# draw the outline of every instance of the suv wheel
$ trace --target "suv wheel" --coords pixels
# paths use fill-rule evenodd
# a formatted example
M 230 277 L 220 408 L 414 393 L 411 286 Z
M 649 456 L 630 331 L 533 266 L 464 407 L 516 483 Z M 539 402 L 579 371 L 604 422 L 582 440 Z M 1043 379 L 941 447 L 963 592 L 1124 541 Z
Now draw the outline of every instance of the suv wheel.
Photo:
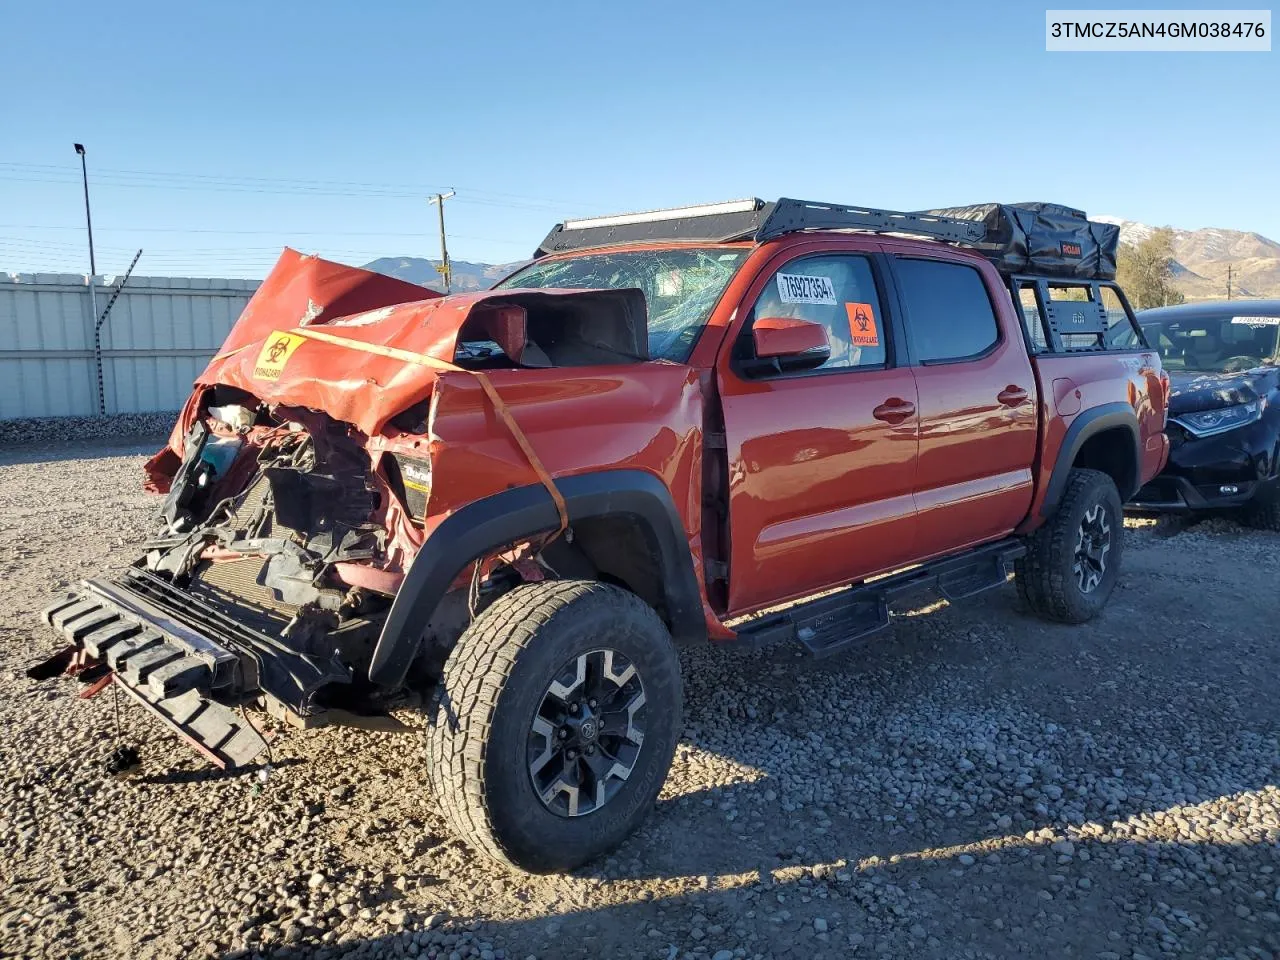
M 1027 555 L 1015 562 L 1016 582 L 1020 597 L 1032 611 L 1043 618 L 1059 622 L 1080 623 L 1092 619 L 1101 611 L 1115 586 L 1123 548 L 1123 517 L 1121 500 L 1114 482 L 1108 475 L 1096 470 L 1073 469 L 1061 502 L 1055 514 L 1029 538 Z
M 1242 519 L 1246 525 L 1258 529 L 1280 532 L 1280 479 L 1270 481 L 1264 489 L 1258 491 L 1253 500 L 1242 512 Z
M 447 662 L 429 712 L 428 761 L 438 800 L 455 833 L 476 849 L 504 864 L 532 872 L 567 870 L 591 860 L 617 845 L 637 827 L 654 803 L 666 777 L 681 728 L 681 686 L 678 657 L 665 626 L 649 606 L 623 588 L 590 581 L 550 581 L 519 586 L 484 610 L 459 640 Z

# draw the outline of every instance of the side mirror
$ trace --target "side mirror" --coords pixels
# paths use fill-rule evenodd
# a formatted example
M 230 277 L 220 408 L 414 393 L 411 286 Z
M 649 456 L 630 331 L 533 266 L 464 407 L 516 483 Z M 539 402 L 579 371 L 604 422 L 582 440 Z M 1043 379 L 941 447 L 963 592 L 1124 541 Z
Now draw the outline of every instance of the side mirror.
M 752 329 L 755 359 L 749 363 L 747 372 L 757 376 L 817 368 L 830 359 L 831 351 L 827 330 L 822 324 L 792 318 L 764 317 L 755 319 Z

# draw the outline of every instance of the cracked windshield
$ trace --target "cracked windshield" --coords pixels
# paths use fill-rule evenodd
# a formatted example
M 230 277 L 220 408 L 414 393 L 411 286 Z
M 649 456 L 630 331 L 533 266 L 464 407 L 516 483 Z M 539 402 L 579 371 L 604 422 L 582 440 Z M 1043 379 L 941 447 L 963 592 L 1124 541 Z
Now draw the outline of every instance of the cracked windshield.
M 648 250 L 582 256 L 533 264 L 499 284 L 499 288 L 607 288 L 611 289 L 638 288 L 644 293 L 648 312 L 648 338 L 650 358 L 686 362 L 714 306 L 749 251 L 736 248 L 712 247 L 669 250 Z

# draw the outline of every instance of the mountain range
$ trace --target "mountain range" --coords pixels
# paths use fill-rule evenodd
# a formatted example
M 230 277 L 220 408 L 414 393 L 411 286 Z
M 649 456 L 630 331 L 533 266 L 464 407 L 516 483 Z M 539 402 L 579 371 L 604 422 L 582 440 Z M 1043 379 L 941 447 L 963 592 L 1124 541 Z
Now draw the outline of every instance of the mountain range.
M 1215 228 L 1188 230 L 1173 228 L 1174 285 L 1189 301 L 1227 298 L 1227 273 L 1230 266 L 1232 296 L 1242 298 L 1280 298 L 1280 243 L 1256 233 Z M 1148 238 L 1155 228 L 1147 224 L 1115 217 L 1100 216 L 1095 219 L 1120 225 L 1121 242 L 1136 244 Z
M 1227 269 L 1231 269 L 1231 296 L 1241 298 L 1280 298 L 1280 243 L 1256 233 L 1215 228 L 1188 230 L 1174 228 L 1174 285 L 1189 301 L 1227 298 Z M 438 290 L 442 288 L 436 260 L 413 257 L 385 257 L 364 265 L 368 269 Z M 487 289 L 524 263 L 491 264 L 454 260 L 452 289 L 456 292 Z M 1115 217 L 1100 216 L 1095 219 L 1120 225 L 1122 242 L 1136 244 L 1149 237 L 1155 228 L 1144 223 Z
M 437 268 L 440 261 L 414 257 L 382 257 L 364 265 L 365 269 L 384 274 L 435 290 L 443 290 L 441 276 Z M 452 277 L 451 289 L 454 293 L 488 289 L 523 263 L 497 264 L 478 263 L 451 259 Z

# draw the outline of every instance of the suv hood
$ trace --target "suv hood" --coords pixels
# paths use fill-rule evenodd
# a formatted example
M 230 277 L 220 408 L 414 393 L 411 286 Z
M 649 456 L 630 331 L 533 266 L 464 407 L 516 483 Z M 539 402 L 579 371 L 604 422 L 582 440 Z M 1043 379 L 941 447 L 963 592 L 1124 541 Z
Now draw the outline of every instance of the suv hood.
M 505 350 L 498 365 L 519 368 L 522 355 L 536 357 L 528 366 L 586 366 L 647 360 L 647 327 L 643 294 L 638 290 L 509 290 L 476 292 L 446 296 L 423 287 L 286 249 L 232 328 L 222 348 L 196 380 L 196 390 L 220 384 L 243 389 L 267 403 L 320 410 L 373 436 L 395 415 L 428 398 L 439 373 L 460 369 L 454 362 L 459 340 L 494 341 Z
M 1172 417 L 1187 413 L 1216 409 L 1250 402 L 1276 389 L 1280 383 L 1280 368 L 1273 366 L 1264 366 L 1245 371 L 1219 374 L 1187 372 L 1170 372 L 1171 386 L 1168 414 Z

